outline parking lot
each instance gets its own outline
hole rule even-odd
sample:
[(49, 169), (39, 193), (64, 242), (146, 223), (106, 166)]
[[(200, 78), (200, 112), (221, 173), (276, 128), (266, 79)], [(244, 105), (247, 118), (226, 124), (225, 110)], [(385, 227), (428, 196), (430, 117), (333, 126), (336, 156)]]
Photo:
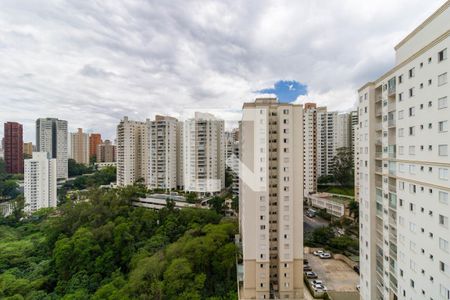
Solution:
[(359, 275), (346, 264), (342, 261), (331, 258), (332, 259), (321, 259), (317, 257), (312, 254), (307, 254), (305, 253), (304, 257), (308, 260), (309, 264), (312, 268), (312, 271), (318, 275), (318, 279), (323, 280), (325, 284), (329, 291), (350, 292), (356, 291), (356, 285), (359, 284)]

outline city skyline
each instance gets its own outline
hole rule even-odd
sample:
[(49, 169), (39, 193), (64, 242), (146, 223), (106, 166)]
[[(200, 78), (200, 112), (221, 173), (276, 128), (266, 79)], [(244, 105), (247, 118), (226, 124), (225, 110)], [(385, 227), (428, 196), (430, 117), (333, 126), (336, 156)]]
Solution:
[[(366, 81), (379, 75), (393, 64), (392, 47), (440, 5), (442, 1), (423, 2), (419, 1), (407, 2), (362, 4), (350, 1), (326, 6), (308, 1), (294, 4), (268, 2), (257, 5), (251, 2), (238, 6), (212, 2), (200, 7), (197, 3), (183, 5), (185, 9), (154, 3), (117, 4), (111, 3), (101, 9), (88, 3), (48, 3), (23, 9), (24, 4), (16, 1), (2, 3), (0, 23), (5, 37), (0, 42), (0, 53), (11, 58), (3, 64), (1, 102), (10, 107), (8, 112), (0, 112), (1, 121), (17, 121), (24, 125), (24, 141), (33, 141), (33, 121), (39, 117), (52, 117), (68, 120), (70, 133), (82, 126), (88, 133), (101, 131), (108, 140), (114, 137), (116, 121), (126, 115), (136, 119), (152, 118), (157, 114), (179, 117), (184, 109), (211, 108), (229, 110), (231, 119), (238, 120), (242, 103), (258, 97), (258, 93), (275, 93), (281, 100), (288, 94), (287, 99), (299, 97), (298, 102), (312, 101), (328, 106), (330, 110), (348, 111), (354, 107), (356, 100), (355, 89)], [(383, 44), (383, 47), (371, 50), (369, 61), (365, 53), (374, 44)], [(146, 13), (156, 16), (154, 22), (143, 18)], [(299, 15), (304, 21), (305, 26), (296, 26)], [(284, 41), (283, 46), (269, 48), (280, 40)], [(103, 13), (114, 15), (113, 19), (103, 19)], [(391, 24), (395, 17), (395, 26), (378, 26), (381, 24)], [(85, 120), (73, 118), (84, 114)], [(126, 24), (123, 19), (135, 20)], [(68, 41), (69, 35), (78, 37)]]

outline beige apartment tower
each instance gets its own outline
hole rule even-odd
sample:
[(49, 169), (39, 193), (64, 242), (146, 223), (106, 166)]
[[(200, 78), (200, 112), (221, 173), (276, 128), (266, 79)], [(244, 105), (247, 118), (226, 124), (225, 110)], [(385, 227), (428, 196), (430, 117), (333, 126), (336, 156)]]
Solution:
[(116, 146), (112, 144), (111, 140), (106, 140), (102, 143), (97, 145), (96, 156), (97, 162), (115, 162), (116, 160)]
[(148, 182), (148, 161), (149, 153), (148, 130), (150, 121), (142, 122), (129, 120), (128, 117), (124, 117), (117, 127), (117, 182), (118, 186), (122, 186), (131, 185), (138, 181)]
[(89, 136), (88, 134), (83, 132), (82, 128), (78, 128), (77, 132), (71, 133), (70, 132), (71, 150), (71, 158), (75, 160), (77, 163), (87, 165), (89, 164)]
[(239, 286), (240, 299), (303, 299), (303, 109), (301, 105), (279, 103), (276, 98), (260, 98), (251, 103), (244, 103), (240, 135), (240, 155), (241, 159), (240, 176), (240, 230), (242, 238), (243, 264), (243, 282)]

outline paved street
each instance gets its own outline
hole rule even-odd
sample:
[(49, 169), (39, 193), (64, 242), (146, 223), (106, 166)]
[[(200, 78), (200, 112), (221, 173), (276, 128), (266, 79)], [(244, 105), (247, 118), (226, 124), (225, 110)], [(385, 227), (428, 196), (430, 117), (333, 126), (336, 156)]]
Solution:
[(304, 213), (304, 232), (310, 232), (317, 228), (328, 226), (329, 222), (325, 220), (318, 216), (311, 218), (307, 216)]

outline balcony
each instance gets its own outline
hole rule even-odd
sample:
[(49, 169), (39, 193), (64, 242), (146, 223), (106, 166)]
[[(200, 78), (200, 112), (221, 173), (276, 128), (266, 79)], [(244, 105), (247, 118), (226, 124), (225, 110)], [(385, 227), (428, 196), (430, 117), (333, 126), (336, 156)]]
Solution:
[(396, 126), (396, 120), (394, 119), (389, 119), (388, 122), (388, 127), (391, 128)]
[(375, 114), (376, 117), (381, 117), (382, 115), (382, 109), (376, 109)]
[(388, 81), (388, 96), (390, 96), (395, 95), (396, 91), (396, 78), (394, 77), (392, 78)]
[(382, 152), (380, 151), (376, 152), (375, 153), (375, 158), (377, 159), (381, 159), (382, 157)]

